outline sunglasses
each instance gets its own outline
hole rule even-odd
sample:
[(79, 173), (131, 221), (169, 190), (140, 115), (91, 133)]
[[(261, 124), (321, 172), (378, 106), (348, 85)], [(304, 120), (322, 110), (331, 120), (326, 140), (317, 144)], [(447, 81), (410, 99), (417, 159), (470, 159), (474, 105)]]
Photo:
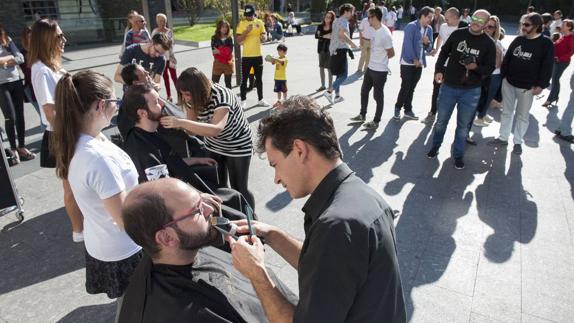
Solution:
[(477, 17), (476, 16), (472, 16), (471, 18), (471, 22), (473, 23), (477, 23), (481, 25), (484, 25), (486, 23), (486, 19)]
[(206, 203), (202, 200), (201, 199), (198, 206), (195, 210), (188, 214), (184, 216), (166, 223), (162, 228), (164, 229), (177, 223), (178, 222), (188, 218), (193, 217), (200, 215), (205, 215), (205, 210), (207, 209), (211, 212), (208, 214), (212, 214), (214, 212), (214, 208), (210, 205)]
[(526, 27), (530, 27), (533, 25), (530, 23), (522, 23), (522, 26)]
[(492, 25), (487, 25), (486, 28), (489, 29), (496, 29), (496, 26)]

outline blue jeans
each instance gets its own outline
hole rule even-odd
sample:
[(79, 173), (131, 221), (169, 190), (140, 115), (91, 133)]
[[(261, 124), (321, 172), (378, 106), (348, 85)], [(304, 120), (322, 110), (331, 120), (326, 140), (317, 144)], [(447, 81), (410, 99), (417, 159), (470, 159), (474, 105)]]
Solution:
[(569, 101), (564, 111), (562, 116), (560, 125), (558, 129), (561, 133), (561, 135), (567, 136), (572, 134), (572, 122), (574, 118), (574, 73), (570, 80), (570, 86), (572, 90)]
[(547, 101), (550, 102), (557, 101), (558, 99), (559, 94), (560, 90), (560, 79), (564, 71), (568, 66), (570, 62), (557, 63), (556, 61), (553, 66), (552, 79), (551, 88)]
[(336, 76), (336, 80), (333, 83), (333, 88), (337, 96), (340, 92), (340, 87), (345, 80), (347, 79), (348, 75), (348, 61), (345, 61), (344, 69), (342, 74)]
[(495, 75), (491, 75), (490, 83), (487, 94), (486, 99), (483, 106), (478, 108), (478, 113), (477, 117), (480, 118), (484, 118), (486, 115), (491, 102), (493, 100), (499, 89), (502, 81), (501, 74), (493, 74)]
[(438, 109), (437, 120), (434, 126), (433, 147), (438, 149), (442, 144), (447, 126), (456, 105), (457, 108), (457, 124), (453, 152), (453, 158), (463, 158), (468, 130), (468, 124), (473, 120), (475, 113), (477, 104), (480, 97), (480, 87), (469, 89), (461, 89), (442, 84), (440, 90), (438, 100)]

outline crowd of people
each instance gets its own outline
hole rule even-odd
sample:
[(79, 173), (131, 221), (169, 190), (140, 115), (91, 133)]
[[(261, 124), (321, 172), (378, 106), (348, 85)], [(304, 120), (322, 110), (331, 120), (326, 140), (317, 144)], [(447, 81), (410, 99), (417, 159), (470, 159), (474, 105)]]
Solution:
[[(396, 251), (392, 208), (344, 163), (331, 115), (308, 96), (287, 96), (287, 45), (279, 41), (276, 56), (262, 56), (262, 41), (283, 39), (274, 15), (257, 18), (255, 5), (244, 5), (244, 16), (234, 32), (226, 20), (218, 21), (211, 43), (213, 58), (211, 77), (195, 67), (187, 67), (177, 76), (173, 33), (164, 14), (156, 15), (156, 27), (150, 34), (143, 16), (131, 10), (114, 78), (87, 69), (72, 75), (63, 69), (61, 62), (67, 40), (56, 20), (40, 19), (24, 32), (20, 49), (0, 26), (0, 100), (11, 153), (22, 161), (36, 158), (25, 146), (24, 100), (36, 105), (44, 131), (40, 154), (41, 167), (54, 168), (64, 187), (64, 202), (72, 227), (72, 240), (85, 243), (86, 291), (91, 294), (104, 293), (118, 302), (116, 322), (173, 321), (260, 322), (406, 322), (406, 313)], [(502, 112), (499, 136), (487, 144), (505, 147), (513, 133), (513, 154), (521, 154), (533, 99), (553, 84), (544, 106), (555, 109), (560, 89), (559, 80), (574, 53), (573, 21), (556, 11), (549, 21), (532, 8), (520, 19), (520, 33), (506, 49), (500, 41), (505, 36), (499, 18), (482, 9), (476, 11), (425, 7), (409, 14), (415, 18), (403, 27), (399, 25), (405, 12), (401, 6), (388, 8), (382, 3), (366, 3), (359, 17), (360, 46), (353, 42), (351, 28), (357, 13), (350, 3), (326, 12), (315, 33), (321, 84), (318, 90), (332, 105), (344, 100), (341, 93), (354, 49), (361, 49), (357, 73), (363, 75), (359, 114), (350, 119), (368, 130), (377, 129), (381, 121), (390, 59), (399, 56), (401, 81), (392, 119), (418, 120), (411, 103), (418, 83), (427, 67), (427, 56), (436, 54), (431, 110), (423, 121), (434, 129), (428, 159), (437, 157), (455, 107), (457, 120), (452, 154), (456, 170), (464, 168), (465, 144), (476, 144), (469, 136), (472, 126), (490, 126), (487, 110), (501, 100)], [(305, 215), (305, 241), (291, 237), (285, 230), (257, 221), (256, 198), (248, 186), (253, 152), (265, 153), (275, 175), (272, 182), (283, 185), (292, 198), (309, 197), (303, 208)], [(266, 61), (274, 67), (274, 91), (278, 94), (272, 112), (258, 123), (256, 142), (244, 112), (248, 92), (256, 87), (258, 105), (270, 107), (263, 97), (262, 70)], [(299, 296), (294, 295), (265, 264), (264, 242), (299, 272)], [(558, 137), (574, 143), (571, 126), (574, 115), (574, 90), (556, 133)], [(235, 41), (242, 46), (240, 93), (231, 90)], [(102, 132), (117, 113), (120, 140), (112, 143)], [(232, 220), (232, 231), (222, 233), (213, 226), (217, 216)], [(401, 55), (394, 53), (393, 30), (403, 29)], [(376, 105), (373, 121), (366, 121), (371, 89)], [(123, 84), (122, 100), (116, 97), (113, 81)], [(289, 27), (300, 33), (293, 13), (288, 14)], [(162, 76), (167, 96), (164, 100), (159, 94)], [(21, 65), (24, 81), (16, 67)]]

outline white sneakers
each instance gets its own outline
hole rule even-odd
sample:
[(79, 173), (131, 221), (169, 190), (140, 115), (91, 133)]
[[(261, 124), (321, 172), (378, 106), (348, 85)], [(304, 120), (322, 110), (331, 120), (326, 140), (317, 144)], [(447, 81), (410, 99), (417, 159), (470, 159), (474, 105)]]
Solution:
[(258, 103), (257, 105), (259, 106), (268, 107), (271, 105), (266, 101), (267, 100), (261, 99)]

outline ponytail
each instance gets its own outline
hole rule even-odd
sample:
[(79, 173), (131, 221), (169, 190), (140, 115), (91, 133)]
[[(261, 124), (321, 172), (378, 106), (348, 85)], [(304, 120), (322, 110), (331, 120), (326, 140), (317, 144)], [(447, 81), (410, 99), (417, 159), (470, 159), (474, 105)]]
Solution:
[(75, 151), (75, 147), (85, 124), (91, 120), (88, 115), (93, 102), (103, 99), (108, 99), (112, 97), (112, 84), (111, 80), (102, 74), (90, 70), (86, 70), (78, 73), (73, 76), (67, 73), (61, 78), (56, 87), (55, 106), (55, 118), (53, 124), (54, 129), (50, 144), (51, 152), (56, 157), (56, 170), (57, 176), (63, 179), (67, 179), (69, 167), (70, 163)]

